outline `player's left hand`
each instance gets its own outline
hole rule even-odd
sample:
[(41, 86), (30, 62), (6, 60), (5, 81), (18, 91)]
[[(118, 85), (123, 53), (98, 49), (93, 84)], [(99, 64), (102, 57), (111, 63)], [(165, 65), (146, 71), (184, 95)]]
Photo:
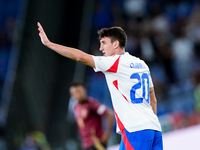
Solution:
[(92, 129), (91, 132), (91, 137), (94, 143), (95, 148), (98, 150), (106, 150), (104, 146), (102, 144), (99, 138), (96, 137), (96, 133), (95, 129)]
[(109, 137), (109, 135), (107, 134), (103, 134), (103, 135), (100, 140), (102, 144), (103, 143), (106, 143), (108, 141)]

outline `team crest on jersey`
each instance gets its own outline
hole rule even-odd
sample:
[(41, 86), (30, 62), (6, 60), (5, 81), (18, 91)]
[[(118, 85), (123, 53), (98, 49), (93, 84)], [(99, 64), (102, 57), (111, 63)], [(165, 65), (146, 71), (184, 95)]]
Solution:
[(86, 118), (86, 117), (88, 113), (87, 109), (82, 109), (81, 112), (81, 116), (82, 118)]

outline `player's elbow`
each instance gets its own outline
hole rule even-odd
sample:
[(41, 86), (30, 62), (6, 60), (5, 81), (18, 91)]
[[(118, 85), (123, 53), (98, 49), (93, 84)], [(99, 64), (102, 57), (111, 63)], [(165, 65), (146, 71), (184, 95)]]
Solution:
[(151, 101), (151, 105), (156, 106), (157, 106), (157, 101), (158, 100), (154, 99), (152, 100)]
[(157, 98), (156, 100), (155, 96), (151, 96), (150, 99), (150, 103), (152, 107), (157, 107)]
[(78, 62), (83, 62), (83, 61), (85, 58), (84, 53), (83, 53), (80, 51), (78, 51), (80, 52), (75, 55), (74, 56), (75, 60)]
[(81, 62), (82, 61), (82, 57), (80, 56), (76, 56), (75, 59), (77, 62)]
[(114, 118), (114, 114), (112, 110), (110, 109), (108, 109), (107, 116), (110, 120), (113, 124)]
[(74, 55), (74, 60), (78, 62), (82, 62), (84, 60), (84, 56), (81, 54), (78, 54)]
[(81, 54), (76, 56), (76, 61), (79, 62), (83, 63), (84, 64), (93, 68), (95, 68), (95, 64), (92, 56), (88, 54), (84, 53)]

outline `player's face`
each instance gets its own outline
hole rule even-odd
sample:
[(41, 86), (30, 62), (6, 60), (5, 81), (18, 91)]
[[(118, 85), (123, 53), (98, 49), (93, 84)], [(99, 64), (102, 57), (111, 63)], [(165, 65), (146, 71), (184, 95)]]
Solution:
[(78, 86), (74, 86), (70, 88), (70, 93), (72, 97), (76, 99), (80, 102), (83, 102), (81, 101), (85, 100), (86, 96), (86, 91), (84, 87), (80, 85)]
[(104, 55), (105, 56), (110, 56), (115, 55), (115, 51), (113, 43), (112, 43), (110, 38), (108, 37), (103, 37), (100, 41), (100, 50)]

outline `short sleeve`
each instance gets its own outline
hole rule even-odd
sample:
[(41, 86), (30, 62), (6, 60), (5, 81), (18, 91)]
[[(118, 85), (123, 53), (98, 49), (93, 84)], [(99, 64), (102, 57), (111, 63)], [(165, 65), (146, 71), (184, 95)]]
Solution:
[(108, 71), (109, 69), (113, 67), (114, 64), (115, 66), (116, 61), (118, 61), (120, 56), (118, 55), (114, 55), (116, 56), (107, 56), (109, 57), (101, 56), (92, 56), (94, 60), (95, 64), (95, 66), (94, 71), (97, 72), (99, 71), (104, 72)]
[(99, 115), (104, 115), (107, 110), (107, 107), (104, 105), (100, 103), (96, 100), (92, 99), (92, 101), (90, 98), (90, 109), (91, 109), (97, 113)]
[(149, 87), (154, 87), (152, 79), (150, 73), (149, 74)]

